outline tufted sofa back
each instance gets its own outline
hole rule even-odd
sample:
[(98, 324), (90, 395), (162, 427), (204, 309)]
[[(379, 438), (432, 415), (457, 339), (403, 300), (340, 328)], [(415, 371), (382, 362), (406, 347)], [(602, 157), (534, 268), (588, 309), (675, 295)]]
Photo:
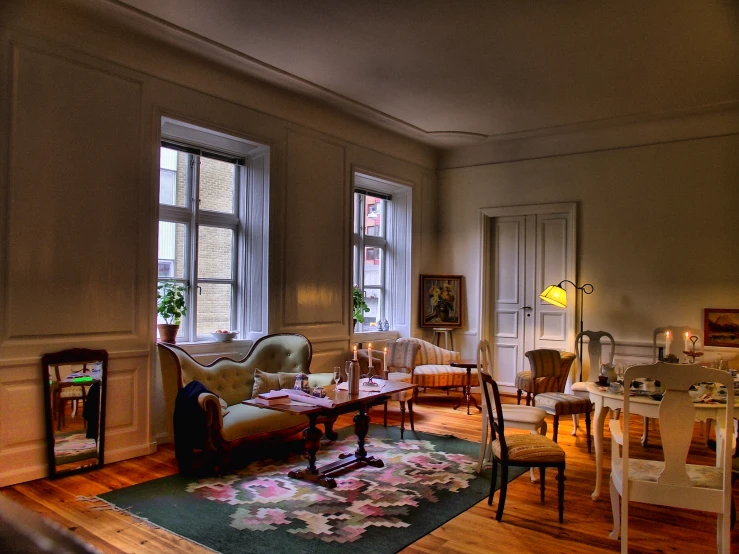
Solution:
[(400, 338), (395, 342), (413, 342), (419, 345), (420, 349), (416, 355), (416, 366), (421, 365), (447, 365), (452, 361), (459, 360), (461, 357), (460, 352), (447, 350), (434, 345), (424, 340), (416, 338)]
[(158, 347), (165, 401), (167, 424), (171, 426), (174, 410), (174, 405), (178, 390), (193, 380), (201, 381), (208, 389), (226, 401), (228, 405), (237, 404), (244, 400), (251, 398), (254, 381), (254, 370), (257, 368), (265, 372), (275, 373), (280, 372), (309, 373), (312, 356), (312, 345), (306, 337), (296, 334), (276, 334), (265, 336), (257, 340), (243, 359), (239, 360), (220, 358), (206, 365), (202, 365), (181, 348), (173, 345), (158, 343)]

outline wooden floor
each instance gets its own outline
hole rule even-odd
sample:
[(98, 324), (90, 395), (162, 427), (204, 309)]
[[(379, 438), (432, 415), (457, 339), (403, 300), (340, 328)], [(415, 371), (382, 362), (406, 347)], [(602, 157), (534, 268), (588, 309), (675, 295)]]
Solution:
[[(604, 472), (604, 491), (598, 502), (590, 499), (594, 481), (594, 454), (588, 455), (582, 430), (577, 437), (571, 437), (572, 421), (565, 418), (560, 423), (560, 444), (564, 447), (567, 457), (565, 504), (565, 522), (561, 525), (557, 522), (556, 480), (548, 480), (547, 501), (541, 504), (537, 484), (531, 483), (526, 474), (510, 484), (503, 522), (494, 521), (496, 503), (490, 508), (484, 500), (405, 549), (405, 553), (572, 553), (620, 552), (620, 542), (609, 540), (612, 520), (607, 480), (608, 470)], [(1, 494), (62, 525), (103, 552), (159, 553), (208, 551), (168, 532), (138, 522), (129, 516), (80, 499), (172, 474), (177, 471), (172, 448), (167, 444), (151, 455), (108, 465), (97, 471), (53, 480), (44, 479), (0, 489)], [(630, 551), (657, 553), (696, 553), (715, 552), (715, 517), (705, 513), (634, 504), (630, 508)], [(468, 416), (464, 409), (453, 410), (459, 395), (422, 394), (415, 410), (416, 430), (439, 434), (450, 434), (479, 442), (481, 416), (476, 409)], [(695, 461), (712, 461), (716, 456), (703, 445), (700, 428), (697, 423), (690, 457)], [(390, 403), (390, 424), (399, 424), (397, 403)], [(732, 550), (739, 552), (739, 525), (732, 533)], [(382, 423), (381, 409), (375, 408), (371, 414), (374, 422)], [(610, 438), (606, 436), (606, 468), (609, 464)], [(351, 424), (349, 416), (343, 416), (337, 427)], [(656, 430), (652, 435), (658, 444), (660, 434)]]

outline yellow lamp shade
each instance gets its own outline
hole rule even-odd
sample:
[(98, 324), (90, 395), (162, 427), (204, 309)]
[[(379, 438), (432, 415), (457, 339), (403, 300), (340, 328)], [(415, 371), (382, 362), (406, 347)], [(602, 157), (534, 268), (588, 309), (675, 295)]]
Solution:
[(555, 285), (549, 285), (539, 296), (541, 299), (555, 306), (562, 308), (567, 308), (567, 294), (565, 290), (559, 286)]

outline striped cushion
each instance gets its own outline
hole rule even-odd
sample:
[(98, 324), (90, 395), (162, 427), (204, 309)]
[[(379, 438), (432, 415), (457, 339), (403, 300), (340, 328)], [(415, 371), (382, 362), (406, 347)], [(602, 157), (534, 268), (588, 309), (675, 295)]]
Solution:
[[(556, 443), (546, 437), (536, 434), (515, 434), (506, 437), (506, 442), (508, 449), (508, 461), (515, 461), (544, 462), (551, 462), (556, 463), (565, 461), (565, 454), (562, 448)], [(499, 440), (495, 440), (492, 445), (492, 451), (494, 456), (501, 460), (501, 446)]]
[[(464, 368), (459, 368), (446, 365), (428, 364), (415, 367), (414, 375), (414, 383), (423, 387), (462, 387), (467, 385), (467, 370)], [(471, 369), (470, 382), (471, 386), (478, 386), (478, 380), (477, 369)]]
[(569, 394), (556, 392), (548, 392), (541, 394), (537, 394), (535, 398), (535, 403), (536, 407), (541, 408), (554, 415), (569, 415), (589, 412), (592, 408), (592, 403), (589, 398), (584, 398)]
[(459, 352), (443, 349), (428, 342), (421, 339), (413, 338), (401, 338), (395, 343), (412, 342), (417, 344), (421, 347), (416, 356), (416, 365), (442, 365), (447, 364), (452, 361), (461, 359), (461, 355)]
[[(516, 374), (516, 388), (528, 393), (533, 393), (533, 383), (530, 371), (524, 371)], [(558, 381), (550, 377), (544, 377), (542, 378), (537, 378), (537, 392), (558, 392)]]
[[(398, 372), (389, 372), (387, 378), (390, 381), (397, 381), (406, 382), (410, 383), (412, 377), (410, 373)], [(407, 389), (409, 390), (400, 391), (393, 394), (393, 399), (400, 401), (408, 401), (412, 400), (413, 393), (414, 389)]]
[(409, 373), (415, 366), (415, 359), (420, 348), (420, 345), (414, 342), (406, 341), (401, 342), (395, 342), (387, 344), (387, 367), (388, 371), (392, 371), (400, 369), (406, 369)]

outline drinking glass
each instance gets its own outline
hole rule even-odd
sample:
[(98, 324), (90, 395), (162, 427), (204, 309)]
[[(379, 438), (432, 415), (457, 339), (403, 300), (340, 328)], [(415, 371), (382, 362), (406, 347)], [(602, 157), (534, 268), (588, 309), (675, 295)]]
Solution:
[(339, 366), (334, 366), (333, 371), (334, 384), (338, 385), (341, 381), (341, 367)]

